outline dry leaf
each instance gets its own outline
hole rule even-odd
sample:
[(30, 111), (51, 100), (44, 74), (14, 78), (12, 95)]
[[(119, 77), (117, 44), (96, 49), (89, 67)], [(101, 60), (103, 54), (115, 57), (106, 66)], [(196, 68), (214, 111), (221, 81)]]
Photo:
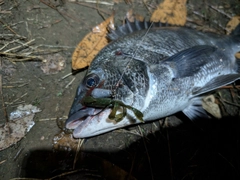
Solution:
[(105, 47), (108, 43), (106, 36), (108, 32), (107, 29), (110, 23), (112, 25), (114, 20), (113, 15), (100, 24), (93, 28), (92, 32), (86, 35), (83, 40), (79, 43), (74, 52), (72, 56), (72, 67), (74, 70), (84, 68), (90, 65), (90, 64), (93, 59), (103, 47)]
[(160, 3), (155, 11), (154, 11), (150, 20), (154, 22), (159, 22), (166, 23), (174, 25), (179, 25), (183, 26), (186, 22), (187, 11), (186, 6), (186, 0), (165, 0), (164, 2)]
[(215, 97), (212, 95), (210, 95), (204, 98), (203, 99), (202, 103), (203, 109), (204, 109), (209, 113), (215, 117), (219, 119), (222, 117), (220, 109), (218, 104), (215, 103)]
[(227, 24), (226, 28), (227, 34), (229, 34), (236, 28), (239, 23), (240, 25), (240, 16), (236, 16), (232, 17), (232, 18)]
[(235, 57), (238, 59), (240, 59), (240, 52), (239, 52), (235, 54)]
[[(236, 16), (232, 17), (232, 18), (227, 24), (226, 28), (227, 34), (229, 34), (236, 28), (239, 23), (240, 25), (240, 16)], [(236, 58), (240, 59), (240, 52), (235, 54)]]
[(24, 105), (26, 106), (21, 105), (19, 106), (18, 106), (16, 111), (12, 112), (10, 115), (10, 120), (4, 124), (0, 126), (0, 151), (4, 149), (5, 149), (21, 140), (26, 134), (26, 133), (30, 131), (30, 130), (33, 126), (35, 124), (33, 120), (35, 113), (42, 111), (35, 106), (31, 105)]

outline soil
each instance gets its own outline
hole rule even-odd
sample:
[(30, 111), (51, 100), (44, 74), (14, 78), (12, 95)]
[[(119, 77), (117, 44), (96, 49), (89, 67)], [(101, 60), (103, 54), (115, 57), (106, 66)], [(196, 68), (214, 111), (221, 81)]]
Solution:
[[(32, 40), (31, 47), (35, 47), (38, 51), (37, 55), (49, 60), (61, 59), (64, 64), (63, 68), (53, 68), (54, 74), (43, 72), (44, 66), (40, 59), (32, 59), (31, 61), (11, 62), (11, 58), (0, 56), (2, 63), (2, 83), (3, 89), (1, 103), (5, 102), (6, 110), (0, 107), (0, 123), (5, 123), (7, 113), (14, 111), (19, 104), (32, 104), (43, 110), (34, 117), (35, 124), (22, 140), (8, 148), (0, 152), (0, 179), (25, 178), (49, 178), (57, 176), (51, 179), (221, 179), (240, 179), (240, 153), (239, 132), (240, 124), (238, 107), (228, 105), (228, 114), (232, 116), (226, 116), (220, 120), (215, 119), (198, 121), (193, 123), (181, 114), (169, 118), (172, 119), (180, 118), (184, 123), (174, 128), (162, 120), (111, 132), (84, 140), (80, 150), (76, 150), (76, 146), (80, 141), (74, 140), (74, 147), (63, 144), (56, 144), (56, 136), (70, 136), (63, 133), (61, 124), (66, 118), (74, 98), (76, 89), (86, 73), (86, 69), (75, 72), (71, 70), (71, 56), (76, 46), (86, 34), (90, 32), (92, 27), (97, 25), (114, 12), (116, 25), (122, 23), (128, 10), (132, 8), (135, 12), (149, 19), (151, 10), (161, 1), (136, 1), (122, 1), (114, 0), (99, 1), (98, 5), (86, 1), (48, 0), (43, 1), (33, 0), (0, 0), (0, 50), (7, 42), (16, 41), (0, 51), (12, 48)], [(221, 0), (203, 1), (189, 0), (187, 4), (188, 12), (188, 25), (198, 29), (213, 31), (220, 34), (225, 34), (224, 28), (231, 17), (240, 13), (240, 0), (219, 1)], [(236, 99), (231, 99), (234, 103), (238, 102), (238, 91), (224, 90), (228, 94), (235, 93)], [(20, 35), (1, 38), (1, 34), (16, 34)], [(27, 52), (24, 46), (14, 52), (18, 53)], [(64, 76), (73, 72), (73, 74), (62, 80)], [(107, 1), (108, 5), (99, 3)], [(28, 51), (34, 51), (30, 47)], [(72, 84), (68, 84), (75, 78)]]

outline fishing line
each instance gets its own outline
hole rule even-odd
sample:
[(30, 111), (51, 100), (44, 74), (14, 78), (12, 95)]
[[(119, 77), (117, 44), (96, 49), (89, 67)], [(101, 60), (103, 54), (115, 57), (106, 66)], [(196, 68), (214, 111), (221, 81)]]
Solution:
[(137, 47), (133, 54), (131, 58), (127, 63), (126, 68), (124, 68), (123, 72), (120, 77), (118, 81), (115, 86), (115, 87), (112, 91), (113, 98), (115, 96), (117, 88), (118, 88), (121, 81), (123, 77), (123, 76), (128, 68), (130, 68), (129, 65), (133, 59), (137, 52), (139, 48), (141, 43), (142, 43), (146, 36), (149, 31), (153, 25), (154, 22), (151, 22), (151, 23), (143, 37), (142, 37), (140, 42), (138, 44), (137, 42)]

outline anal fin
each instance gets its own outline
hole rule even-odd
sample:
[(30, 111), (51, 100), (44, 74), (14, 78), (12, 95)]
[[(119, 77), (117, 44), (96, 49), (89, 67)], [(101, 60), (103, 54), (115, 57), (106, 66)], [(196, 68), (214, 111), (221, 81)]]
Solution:
[(191, 120), (200, 119), (198, 118), (203, 118), (208, 119), (209, 117), (206, 111), (203, 109), (202, 104), (202, 97), (196, 97), (192, 99), (191, 98), (191, 103), (188, 107), (183, 110), (183, 113)]

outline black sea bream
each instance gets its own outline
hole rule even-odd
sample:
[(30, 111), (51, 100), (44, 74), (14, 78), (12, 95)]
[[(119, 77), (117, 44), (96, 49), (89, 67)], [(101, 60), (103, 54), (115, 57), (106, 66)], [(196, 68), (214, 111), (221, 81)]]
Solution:
[[(192, 120), (200, 116), (207, 116), (201, 105), (201, 101), (203, 94), (233, 82), (240, 78), (238, 63), (234, 55), (240, 50), (240, 32), (239, 27), (230, 35), (219, 35), (211, 33), (206, 33), (183, 27), (154, 27), (149, 30), (145, 29), (147, 24), (142, 22), (127, 23), (111, 33), (109, 37), (114, 40), (98, 53), (92, 62), (85, 77), (78, 87), (77, 92), (66, 123), (67, 129), (74, 129), (73, 134), (75, 138), (84, 138), (93, 136), (108, 132), (112, 130), (141, 122), (132, 111), (127, 110), (127, 115), (119, 122), (107, 118), (113, 109), (109, 107), (105, 108), (87, 107), (81, 104), (81, 100), (86, 96), (90, 89), (98, 88), (93, 96), (104, 97), (111, 96), (111, 94), (105, 93), (115, 90), (114, 99), (118, 100), (143, 112), (143, 121), (154, 121), (181, 111)], [(99, 96), (95, 94), (99, 92)]]

